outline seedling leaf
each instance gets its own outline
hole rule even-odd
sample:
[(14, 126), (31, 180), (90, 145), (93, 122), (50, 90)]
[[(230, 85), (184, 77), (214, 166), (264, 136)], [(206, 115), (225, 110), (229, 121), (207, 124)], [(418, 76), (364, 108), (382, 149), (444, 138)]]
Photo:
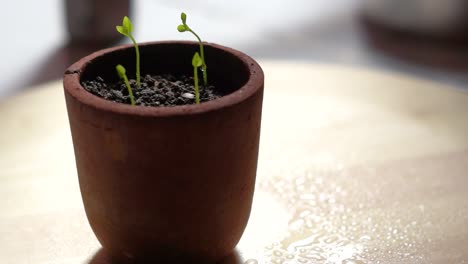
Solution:
[(123, 79), (126, 74), (126, 72), (125, 68), (121, 65), (120, 64), (116, 66), (117, 74), (118, 72), (119, 77)]
[(196, 52), (193, 57), (192, 59), (192, 63), (193, 67), (197, 67), (197, 68), (202, 66), (203, 64), (203, 62), (198, 52)]
[(126, 15), (123, 19), (123, 23), (122, 24), (124, 28), (125, 28), (128, 33), (132, 33), (133, 31), (133, 27), (132, 23), (128, 17)]
[(126, 31), (123, 26), (116, 26), (116, 30), (121, 34), (125, 36), (129, 36), (128, 35)]
[(183, 32), (187, 31), (187, 30), (186, 26), (181, 24), (181, 25), (178, 26), (177, 29), (179, 32)]
[(184, 25), (186, 24), (187, 15), (183, 12), (181, 14), (181, 19)]

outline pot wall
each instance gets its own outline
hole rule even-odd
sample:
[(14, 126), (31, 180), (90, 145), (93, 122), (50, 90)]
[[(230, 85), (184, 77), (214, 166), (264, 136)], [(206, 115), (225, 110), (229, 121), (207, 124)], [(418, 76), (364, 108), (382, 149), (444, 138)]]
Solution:
[[(220, 88), (233, 92), (220, 99), (199, 105), (155, 108), (118, 104), (97, 97), (85, 91), (80, 84), (80, 80), (100, 75), (111, 79), (117, 76), (113, 71), (116, 63), (125, 63), (130, 73), (134, 62), (133, 47), (125, 46), (99, 52), (84, 59), (70, 67), (64, 78), (65, 93), (83, 202), (90, 224), (103, 247), (116, 256), (124, 256), (128, 258), (165, 260), (177, 258), (216, 261), (230, 253), (238, 242), (248, 222), (254, 190), (257, 164), (263, 91), (263, 74), (258, 64), (244, 54), (218, 45), (211, 44), (206, 47), (208, 77)], [(198, 44), (190, 42), (165, 42), (141, 45), (142, 72), (191, 72), (190, 60)]]

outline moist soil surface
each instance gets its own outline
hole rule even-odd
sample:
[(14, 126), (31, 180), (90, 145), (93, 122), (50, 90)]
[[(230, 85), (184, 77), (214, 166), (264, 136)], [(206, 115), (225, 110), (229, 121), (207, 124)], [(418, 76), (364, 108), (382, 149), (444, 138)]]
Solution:
[[(129, 80), (130, 85), (135, 99), (136, 105), (145, 106), (171, 106), (195, 104), (194, 82), (193, 77), (183, 75), (179, 76), (175, 76), (170, 74), (160, 75), (148, 75), (141, 76), (141, 86), (138, 88), (136, 84), (136, 80)], [(94, 80), (82, 82), (83, 87), (89, 92), (107, 100), (119, 103), (130, 104), (130, 99), (128, 90), (123, 80), (116, 82), (106, 82), (102, 77), (98, 77)], [(216, 99), (226, 95), (217, 90), (213, 85), (203, 86), (200, 80), (199, 91), (200, 89), (200, 102), (204, 102)]]

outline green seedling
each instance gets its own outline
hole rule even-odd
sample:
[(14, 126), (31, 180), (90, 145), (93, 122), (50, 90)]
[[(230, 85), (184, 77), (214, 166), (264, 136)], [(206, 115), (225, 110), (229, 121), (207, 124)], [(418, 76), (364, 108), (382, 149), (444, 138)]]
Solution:
[(202, 66), (203, 64), (202, 60), (198, 52), (196, 52), (193, 57), (192, 59), (192, 63), (194, 70), (194, 80), (195, 94), (196, 104), (199, 104), (200, 102), (199, 87), (198, 72), (198, 68)]
[(133, 43), (135, 47), (136, 55), (136, 77), (137, 87), (140, 87), (140, 58), (139, 47), (132, 34), (133, 30), (133, 26), (130, 20), (126, 15), (123, 19), (122, 25), (120, 26), (116, 26), (116, 30), (121, 34), (129, 38)]
[(204, 55), (204, 49), (203, 44), (201, 39), (186, 23), (187, 16), (186, 14), (182, 12), (181, 15), (182, 24), (177, 27), (178, 32), (191, 32), (198, 40), (200, 48), (200, 52), (202, 64), (203, 80), (205, 86), (207, 86), (208, 82), (207, 72), (207, 68)]
[(135, 105), (135, 101), (132, 90), (127, 77), (125, 68), (120, 64), (116, 66), (116, 70), (118, 74), (119, 77), (124, 80), (124, 82), (128, 90), (129, 96), (131, 101), (131, 105)]

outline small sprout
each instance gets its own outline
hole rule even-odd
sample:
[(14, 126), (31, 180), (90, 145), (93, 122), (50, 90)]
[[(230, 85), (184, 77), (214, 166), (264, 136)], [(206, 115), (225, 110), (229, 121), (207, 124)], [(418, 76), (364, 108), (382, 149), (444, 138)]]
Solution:
[(192, 60), (192, 64), (194, 68), (194, 80), (195, 94), (196, 104), (199, 104), (200, 102), (199, 87), (198, 72), (198, 68), (202, 66), (203, 65), (202, 60), (198, 52), (196, 52), (193, 57)]
[(136, 75), (137, 87), (140, 87), (140, 58), (139, 47), (132, 34), (133, 30), (133, 26), (131, 21), (130, 20), (126, 15), (123, 19), (122, 25), (120, 26), (116, 26), (116, 30), (121, 34), (129, 38), (133, 43), (135, 47), (136, 55)]
[(118, 74), (119, 77), (124, 80), (124, 82), (128, 90), (130, 99), (131, 101), (131, 105), (135, 105), (135, 101), (132, 90), (127, 77), (126, 75), (126, 71), (124, 67), (120, 64), (116, 66), (116, 70)]
[(187, 16), (186, 14), (182, 12), (181, 15), (182, 24), (177, 27), (177, 30), (182, 33), (183, 32), (190, 32), (198, 39), (200, 50), (201, 60), (202, 62), (201, 69), (203, 73), (203, 81), (205, 86), (207, 86), (208, 82), (207, 73), (207, 68), (204, 53), (204, 49), (203, 44), (201, 39), (186, 23)]

